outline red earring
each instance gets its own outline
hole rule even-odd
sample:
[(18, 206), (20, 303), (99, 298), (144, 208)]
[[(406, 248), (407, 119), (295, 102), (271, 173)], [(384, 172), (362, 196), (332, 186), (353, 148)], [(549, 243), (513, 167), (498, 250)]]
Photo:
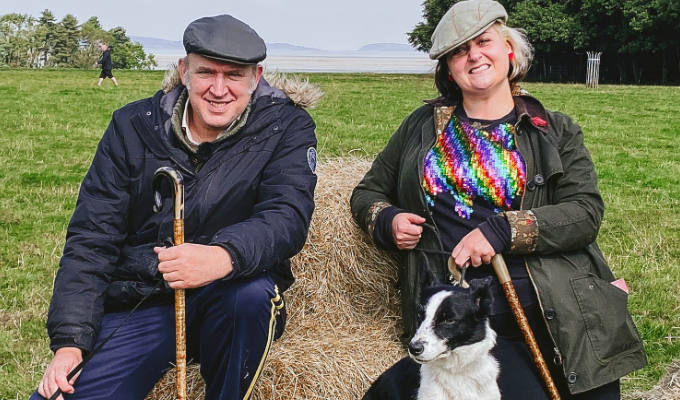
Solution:
[(451, 74), (448, 74), (448, 78), (449, 82), (453, 82), (454, 80)]
[(509, 53), (508, 54), (509, 60), (512, 61), (514, 60), (514, 54), (515, 53), (511, 52)]

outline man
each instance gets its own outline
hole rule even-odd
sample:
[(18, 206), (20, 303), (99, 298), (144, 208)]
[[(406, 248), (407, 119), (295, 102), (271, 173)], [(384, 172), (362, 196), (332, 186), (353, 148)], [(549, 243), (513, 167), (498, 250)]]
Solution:
[(112, 65), (110, 51), (106, 43), (102, 43), (100, 47), (102, 51), (102, 54), (97, 64), (101, 64), (102, 71), (101, 71), (98, 82), (98, 85), (100, 88), (103, 81), (107, 77), (111, 79), (116, 86), (118, 86), (118, 83), (116, 79), (112, 74)]
[[(82, 184), (56, 278), (47, 324), (54, 356), (33, 398), (50, 397), (59, 387), (69, 399), (142, 399), (174, 361), (174, 313), (171, 289), (187, 288), (187, 357), (200, 362), (208, 399), (248, 399), (272, 339), (282, 334), (285, 312), (275, 298), (293, 282), (289, 259), (303, 247), (314, 205), (312, 196), (316, 183), (314, 121), (281, 91), (271, 87), (261, 78), (266, 49), (263, 40), (247, 25), (229, 15), (201, 18), (188, 25), (183, 40), (187, 55), (178, 64), (181, 85), (117, 110), (99, 145), (91, 167)], [(185, 244), (165, 248), (173, 231), (172, 196), (168, 195), (160, 213), (153, 214), (152, 177), (157, 168), (169, 165), (183, 174), (185, 194)], [(128, 316), (129, 309), (148, 293), (150, 297), (86, 365), (75, 383), (66, 381), (66, 375)]]

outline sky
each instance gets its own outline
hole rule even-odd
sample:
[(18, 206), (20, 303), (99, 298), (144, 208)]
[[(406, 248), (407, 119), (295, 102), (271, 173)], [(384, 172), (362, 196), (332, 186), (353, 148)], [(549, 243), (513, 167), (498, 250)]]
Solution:
[(0, 15), (11, 13), (28, 14), (38, 18), (44, 9), (49, 9), (59, 21), (69, 12), (81, 23), (96, 15), (105, 30), (118, 26), (125, 28), (128, 36), (142, 36), (170, 40), (181, 40), (184, 29), (191, 21), (204, 16), (230, 14), (253, 27), (267, 43), (284, 43), (327, 50), (355, 50), (366, 44), (377, 43), (408, 43), (406, 34), (422, 19), (422, 0), (338, 0), (334, 1), (320, 0), (209, 0), (112, 0), (108, 1), (78, 0), (1, 0), (0, 5)]

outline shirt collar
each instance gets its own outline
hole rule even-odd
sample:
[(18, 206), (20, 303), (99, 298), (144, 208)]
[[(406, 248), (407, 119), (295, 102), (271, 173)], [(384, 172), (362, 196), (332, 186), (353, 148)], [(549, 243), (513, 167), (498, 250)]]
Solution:
[[(193, 137), (189, 127), (188, 120), (188, 116), (190, 103), (187, 98), (187, 101), (185, 102), (181, 125), (181, 127), (186, 136), (187, 141), (193, 145), (198, 146), (201, 142), (197, 142)], [(237, 117), (227, 128), (220, 132), (214, 141), (217, 141), (231, 133), (232, 128), (238, 124), (242, 118), (246, 113), (244, 112)]]

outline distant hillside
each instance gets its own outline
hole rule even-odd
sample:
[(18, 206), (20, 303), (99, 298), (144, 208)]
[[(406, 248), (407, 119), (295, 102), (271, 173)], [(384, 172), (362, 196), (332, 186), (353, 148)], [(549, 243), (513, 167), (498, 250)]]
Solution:
[(183, 45), (181, 41), (173, 41), (162, 39), (146, 37), (136, 36), (129, 36), (132, 41), (141, 43), (144, 48), (145, 52), (158, 53), (166, 53), (179, 54), (184, 53), (184, 49)]
[(323, 53), (324, 50), (319, 49), (293, 45), (286, 43), (266, 43), (268, 54), (273, 55), (277, 55), (306, 54), (314, 54)]
[[(386, 56), (400, 56), (405, 57), (422, 56), (422, 54), (407, 44), (390, 43), (382, 43), (368, 44), (356, 50), (336, 51), (305, 47), (286, 43), (267, 43), (267, 51), (268, 55), (279, 56), (338, 56), (353, 57)], [(181, 41), (176, 41), (140, 36), (130, 36), (132, 41), (141, 43), (146, 52), (153, 53), (157, 55), (161, 54), (168, 55), (179, 55), (184, 53), (183, 45)]]
[(368, 44), (357, 50), (360, 52), (403, 52), (408, 53), (413, 52), (417, 52), (416, 49), (407, 44), (389, 43), (376, 43), (374, 44)]

